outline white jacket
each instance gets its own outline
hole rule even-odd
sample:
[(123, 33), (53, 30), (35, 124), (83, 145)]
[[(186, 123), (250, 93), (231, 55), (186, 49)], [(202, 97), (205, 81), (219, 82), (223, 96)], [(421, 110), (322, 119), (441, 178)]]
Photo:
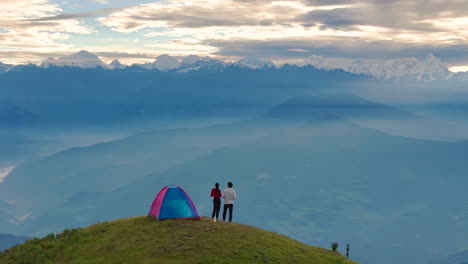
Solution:
[(224, 204), (234, 204), (234, 200), (236, 199), (236, 193), (234, 189), (232, 188), (227, 188), (224, 190), (224, 194), (223, 196), (224, 200)]

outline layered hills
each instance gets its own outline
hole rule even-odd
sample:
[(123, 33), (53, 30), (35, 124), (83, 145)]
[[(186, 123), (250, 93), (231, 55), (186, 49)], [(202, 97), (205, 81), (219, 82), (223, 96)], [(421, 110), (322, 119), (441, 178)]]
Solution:
[[(450, 245), (464, 242), (465, 225), (463, 204), (451, 202), (462, 200), (463, 187), (467, 184), (464, 174), (468, 168), (464, 158), (468, 153), (467, 141), (449, 142), (419, 139), (393, 135), (356, 124), (360, 119), (383, 118), (414, 120), (418, 118), (405, 111), (350, 96), (338, 96), (318, 99), (305, 97), (287, 100), (256, 118), (237, 122), (199, 128), (151, 131), (111, 142), (69, 150), (19, 166), (8, 176), (0, 187), (2, 200), (16, 200), (14, 214), (31, 216), (17, 227), (19, 233), (37, 232), (43, 234), (71, 227), (81, 227), (102, 221), (146, 213), (155, 195), (163, 186), (175, 183), (184, 187), (193, 198), (202, 214), (209, 214), (211, 203), (208, 193), (214, 183), (233, 181), (239, 197), (235, 213), (235, 220), (291, 236), (304, 242), (324, 247), (334, 240), (353, 243), (353, 256), (363, 262), (395, 263), (410, 260), (414, 263), (422, 263), (420, 256), (439, 251), (450, 251)], [(394, 243), (402, 239), (418, 246), (409, 249), (406, 244)], [(381, 258), (389, 250), (400, 253)], [(432, 226), (446, 226), (444, 230), (434, 230)], [(437, 236), (452, 243), (437, 242)], [(22, 181), (35, 184), (22, 186)]]

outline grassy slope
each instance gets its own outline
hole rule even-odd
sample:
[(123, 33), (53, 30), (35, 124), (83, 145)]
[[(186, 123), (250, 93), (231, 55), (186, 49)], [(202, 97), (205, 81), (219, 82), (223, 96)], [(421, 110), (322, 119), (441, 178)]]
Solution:
[(0, 263), (4, 264), (9, 263), (308, 263), (325, 264), (354, 263), (337, 254), (332, 253), (328, 250), (309, 246), (280, 235), (253, 227), (239, 224), (223, 222), (212, 223), (210, 219), (204, 218), (200, 221), (180, 220), (169, 220), (158, 222), (151, 218), (145, 217), (135, 217), (97, 224), (84, 229), (66, 230), (55, 239), (52, 235), (42, 239), (34, 239), (0, 254)]

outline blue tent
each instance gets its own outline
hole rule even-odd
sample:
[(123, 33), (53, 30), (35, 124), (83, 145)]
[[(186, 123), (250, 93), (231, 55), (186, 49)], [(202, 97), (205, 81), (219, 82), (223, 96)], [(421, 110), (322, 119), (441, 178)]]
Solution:
[(197, 220), (201, 218), (198, 214), (197, 210), (194, 204), (191, 199), (185, 191), (181, 187), (174, 185), (164, 187), (156, 197), (153, 202), (150, 210), (149, 215), (155, 217), (159, 220), (170, 219), (195, 219)]

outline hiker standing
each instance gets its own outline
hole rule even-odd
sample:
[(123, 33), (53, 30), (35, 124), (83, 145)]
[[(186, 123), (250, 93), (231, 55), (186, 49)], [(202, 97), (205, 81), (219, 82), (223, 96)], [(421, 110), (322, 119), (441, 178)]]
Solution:
[(232, 182), (228, 182), (228, 189), (227, 187), (224, 191), (224, 197), (223, 195), (224, 200), (223, 217), (223, 221), (225, 221), (226, 217), (227, 210), (229, 210), (229, 222), (233, 221), (232, 220), (233, 209), (234, 201), (236, 198), (236, 193), (234, 189), (232, 188), (233, 186)]
[(213, 197), (213, 210), (212, 214), (213, 222), (217, 222), (216, 221), (218, 218), (221, 204), (221, 200), (220, 199), (222, 196), (221, 190), (219, 188), (219, 183), (216, 183), (214, 188), (211, 191), (211, 197)]

